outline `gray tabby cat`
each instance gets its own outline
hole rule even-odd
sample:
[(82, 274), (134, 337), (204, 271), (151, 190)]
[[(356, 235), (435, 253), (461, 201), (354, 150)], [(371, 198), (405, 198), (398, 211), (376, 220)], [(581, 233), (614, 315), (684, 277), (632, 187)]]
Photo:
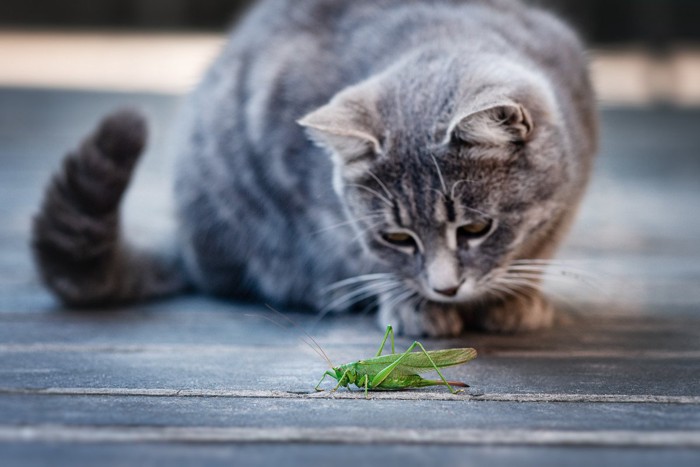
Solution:
[(67, 161), (50, 185), (33, 230), (33, 250), (45, 283), (68, 305), (85, 306), (137, 300), (176, 293), (191, 287), (214, 294), (319, 310), (342, 309), (375, 295), (379, 302), (378, 320), (407, 335), (457, 335), (466, 325), (502, 332), (536, 329), (552, 323), (552, 307), (537, 291), (537, 260), (550, 258), (567, 230), (586, 185), (596, 147), (596, 113), (582, 48), (572, 31), (549, 14), (509, 0), (261, 0), (241, 24), (186, 105), (175, 192), (179, 218), (179, 248), (169, 256), (133, 250), (119, 232), (119, 204), (145, 140), (145, 125), (140, 114), (125, 110), (108, 117)]

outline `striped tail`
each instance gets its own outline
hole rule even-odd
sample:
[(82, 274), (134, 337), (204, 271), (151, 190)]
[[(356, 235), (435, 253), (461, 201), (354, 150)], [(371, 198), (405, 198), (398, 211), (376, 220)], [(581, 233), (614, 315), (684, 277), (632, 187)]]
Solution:
[(122, 110), (107, 116), (77, 149), (66, 156), (60, 169), (48, 184), (40, 210), (33, 222), (31, 243), (37, 268), (44, 283), (66, 304), (72, 306), (91, 306), (133, 301), (173, 294), (186, 288), (188, 284), (178, 256), (173, 252), (162, 254), (138, 251), (127, 243), (120, 232), (120, 204), (146, 140), (146, 123), (142, 115), (132, 110)]

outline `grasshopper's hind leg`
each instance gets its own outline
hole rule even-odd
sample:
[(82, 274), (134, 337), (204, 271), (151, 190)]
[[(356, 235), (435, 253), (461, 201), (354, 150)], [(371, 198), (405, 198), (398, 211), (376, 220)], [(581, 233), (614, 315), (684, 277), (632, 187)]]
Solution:
[(386, 331), (377, 353), (376, 353), (375, 357), (379, 357), (382, 353), (388, 337), (390, 336), (391, 340), (391, 346), (392, 354), (395, 354), (394, 335), (393, 329), (391, 325), (387, 325)]
[(450, 391), (453, 394), (459, 393), (464, 391), (462, 390), (456, 390), (453, 388), (442, 374), (440, 370), (433, 360), (429, 353), (426, 350), (420, 342), (415, 341), (409, 349), (411, 349), (417, 346), (419, 347), (430, 362), (434, 369), (440, 377), (442, 381)]

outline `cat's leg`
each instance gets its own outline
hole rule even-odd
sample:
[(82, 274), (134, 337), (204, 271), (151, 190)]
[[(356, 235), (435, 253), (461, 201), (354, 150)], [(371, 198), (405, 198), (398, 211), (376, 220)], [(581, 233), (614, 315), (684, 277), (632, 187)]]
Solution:
[(501, 301), (492, 302), (477, 308), (471, 313), (475, 326), (490, 332), (512, 333), (536, 330), (551, 327), (554, 320), (554, 309), (550, 302), (538, 292), (527, 296), (521, 296)]
[(389, 297), (380, 296), (377, 319), (380, 326), (384, 327), (391, 325), (397, 334), (406, 336), (421, 337), (419, 336), (438, 337), (457, 336), (462, 332), (464, 325), (462, 316), (457, 308), (453, 305), (430, 302), (422, 302), (417, 305), (415, 301), (409, 300), (397, 304)]

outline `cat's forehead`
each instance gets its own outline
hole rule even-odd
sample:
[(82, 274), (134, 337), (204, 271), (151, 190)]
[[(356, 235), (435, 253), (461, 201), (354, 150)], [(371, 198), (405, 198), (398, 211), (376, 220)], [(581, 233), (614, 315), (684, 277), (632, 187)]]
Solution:
[(503, 188), (510, 183), (517, 183), (523, 172), (515, 163), (495, 159), (478, 157), (478, 149), (470, 149), (466, 150), (438, 148), (416, 144), (410, 141), (402, 141), (391, 148), (382, 160), (372, 170), (389, 179), (391, 184), (399, 188), (419, 193), (439, 191), (452, 197), (467, 196), (473, 197), (498, 188)]
[[(423, 154), (406, 152), (375, 167), (366, 181), (382, 189), (383, 183), (397, 203), (400, 211), (414, 220), (426, 218), (433, 222), (441, 219), (447, 222), (454, 222), (478, 211), (468, 210), (469, 205), (481, 210), (495, 209), (507, 183), (505, 172), (478, 161), (454, 160), (447, 164), (444, 154), (439, 157), (431, 153)], [(500, 189), (494, 190), (497, 185)]]
[(427, 99), (423, 102), (411, 102), (406, 99), (398, 102), (384, 102), (378, 106), (378, 111), (382, 125), (387, 149), (405, 152), (415, 150), (419, 152), (426, 147), (433, 147), (440, 143), (444, 138), (447, 126), (454, 113), (454, 107), (450, 99), (442, 99), (434, 95), (431, 99)]

